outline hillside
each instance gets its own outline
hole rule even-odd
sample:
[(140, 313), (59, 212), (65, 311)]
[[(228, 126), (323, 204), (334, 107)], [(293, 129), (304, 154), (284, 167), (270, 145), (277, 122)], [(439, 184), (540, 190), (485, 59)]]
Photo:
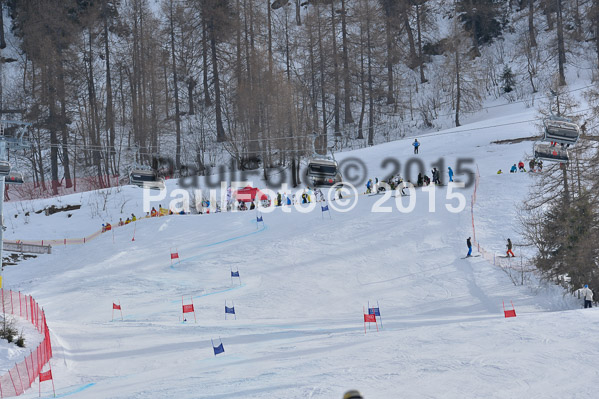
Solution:
[[(471, 233), (470, 197), (473, 187), (459, 191), (467, 198), (463, 211), (453, 214), (445, 206), (458, 206), (457, 200), (447, 198), (448, 186), (437, 187), (433, 201), (430, 192), (418, 188), (412, 196), (399, 198), (403, 207), (415, 200), (414, 211), (401, 213), (394, 197), (379, 205), (392, 207), (392, 212), (372, 212), (383, 197), (360, 195), (352, 211), (324, 213), (275, 210), (263, 214), (264, 224), (256, 224), (255, 211), (151, 218), (110, 231), (83, 245), (55, 246), (52, 253), (5, 269), (5, 287), (32, 294), (45, 308), (54, 348), (52, 366), (58, 395), (76, 398), (232, 398), (339, 398), (350, 388), (359, 389), (366, 398), (428, 397), (433, 398), (491, 397), (495, 398), (536, 396), (545, 398), (592, 397), (599, 344), (599, 314), (596, 309), (580, 310), (581, 302), (533, 276), (525, 286), (515, 286), (504, 271), (479, 257), (467, 259), (465, 240)], [(469, 168), (479, 168), (480, 176), (475, 213), (478, 240), (487, 250), (503, 252), (507, 236), (517, 243), (521, 240), (515, 220), (517, 208), (536, 177), (528, 173), (496, 175), (531, 152), (531, 142), (497, 145), (491, 141), (537, 135), (532, 111), (523, 109), (521, 113), (498, 112), (465, 127), (420, 137), (422, 147), (418, 157), (428, 169), (440, 159), (455, 169), (458, 158), (472, 158)], [(91, 214), (89, 205), (99, 193), (83, 193), (76, 197), (7, 204), (7, 216), (24, 208), (39, 209), (53, 201), (64, 205), (77, 198), (83, 206), (70, 217), (60, 213), (51, 216), (31, 215), (27, 226), (20, 214), (6, 233), (9, 239), (77, 237), (92, 233), (103, 221), (115, 221), (141, 207), (141, 191), (127, 186), (112, 196), (102, 216)], [(367, 177), (383, 176), (390, 166), (380, 164), (387, 156), (400, 160), (402, 169), (412, 155), (411, 138), (341, 154), (340, 161), (355, 156), (367, 165)], [(372, 326), (364, 332), (362, 308), (377, 303), (380, 308), (379, 331)], [(182, 323), (181, 300), (189, 304), (192, 297), (198, 323), (189, 313)], [(517, 318), (504, 319), (502, 301), (515, 304)], [(111, 303), (121, 303), (124, 317), (111, 321)], [(222, 338), (225, 353), (214, 356), (210, 340), (218, 344)], [(223, 306), (235, 304), (236, 320), (225, 316)], [(171, 264), (170, 251), (177, 249), (180, 259)], [(231, 278), (231, 270), (239, 270), (241, 279)], [(36, 385), (23, 397), (35, 397)], [(41, 386), (46, 396), (52, 395), (48, 385)], [(173, 190), (176, 181), (167, 181), (168, 188)], [(468, 174), (455, 176), (465, 182)]]

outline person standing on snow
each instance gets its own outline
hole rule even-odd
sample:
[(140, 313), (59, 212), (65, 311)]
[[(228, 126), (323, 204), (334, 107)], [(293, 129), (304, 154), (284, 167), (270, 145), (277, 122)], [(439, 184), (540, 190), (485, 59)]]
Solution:
[(592, 290), (588, 288), (588, 287), (587, 283), (586, 285), (585, 283), (584, 288), (580, 289), (580, 293), (583, 295), (584, 303), (584, 308), (592, 308), (593, 294)]
[(454, 175), (452, 168), (450, 167), (448, 167), (449, 182), (453, 182), (453, 173)]
[(471, 257), (472, 252), (472, 248), (471, 237), (468, 237), (467, 241), (468, 253), (466, 257)]
[(514, 253), (512, 251), (512, 247), (513, 249), (512, 243), (510, 239), (511, 238), (508, 238), (506, 248), (507, 246), (507, 251), (506, 253), (508, 257), (511, 255), (511, 257), (515, 257)]
[(366, 194), (370, 194), (371, 193), (373, 184), (372, 179), (369, 179), (366, 185), (367, 190), (366, 193)]
[(412, 145), (414, 146), (414, 154), (418, 154), (420, 152), (418, 152), (420, 144), (416, 138)]
[(510, 173), (515, 173), (517, 172), (517, 168), (516, 164), (513, 164), (513, 165), (510, 170)]
[(520, 172), (526, 172), (526, 171), (524, 167), (525, 166), (523, 162), (524, 161), (520, 161), (518, 164), (518, 168)]

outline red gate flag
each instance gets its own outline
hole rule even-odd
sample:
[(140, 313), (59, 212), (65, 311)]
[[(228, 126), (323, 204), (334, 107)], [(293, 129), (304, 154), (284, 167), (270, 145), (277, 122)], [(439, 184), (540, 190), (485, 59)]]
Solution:
[(177, 259), (179, 258), (178, 253), (171, 253), (171, 260), (173, 259)]
[(364, 322), (372, 322), (376, 323), (376, 315), (374, 314), (364, 314)]
[(364, 325), (364, 331), (366, 335), (366, 323), (375, 323), (377, 330), (378, 333), (378, 324), (376, 321), (376, 315), (374, 314), (366, 313), (364, 308), (363, 306)]
[(51, 370), (49, 370), (45, 372), (41, 372), (39, 375), (39, 382), (41, 382), (53, 379)]
[(121, 306), (114, 303), (113, 304), (113, 310), (121, 310)]
[(191, 304), (184, 304), (184, 300), (182, 296), (182, 309), (183, 317), (184, 321), (186, 321), (185, 316), (186, 313), (193, 313), (194, 315), (194, 322), (198, 323), (197, 322), (193, 302), (193, 298), (190, 298), (190, 300)]
[(516, 317), (515, 307), (514, 306), (512, 301), (510, 301), (512, 305), (513, 310), (507, 310), (506, 311), (504, 302), (502, 301), (504, 312), (504, 314), (505, 318)]

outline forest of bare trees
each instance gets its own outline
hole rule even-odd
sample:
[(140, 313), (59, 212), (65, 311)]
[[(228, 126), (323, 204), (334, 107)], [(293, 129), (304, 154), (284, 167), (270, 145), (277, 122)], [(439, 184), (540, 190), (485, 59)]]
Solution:
[[(2, 0), (3, 21), (0, 41), (3, 77), (0, 95), (2, 117), (32, 122), (31, 147), (19, 161), (31, 180), (55, 192), (59, 186), (70, 187), (76, 178), (93, 176), (99, 187), (108, 185), (108, 176), (126, 176), (132, 165), (148, 165), (158, 169), (160, 157), (173, 159), (174, 175), (190, 166), (202, 173), (232, 158), (239, 169), (289, 167), (297, 184), (300, 160), (312, 153), (312, 135), (319, 153), (371, 145), (383, 140), (437, 127), (447, 122), (459, 127), (467, 113), (480, 109), (483, 98), (505, 96), (500, 76), (507, 67), (514, 72), (515, 86), (507, 98), (512, 101), (546, 89), (558, 78), (560, 85), (567, 84), (567, 67), (584, 61), (596, 68), (599, 63), (599, 0), (329, 0), (105, 0)], [(4, 114), (9, 109), (24, 110), (20, 115)], [(504, 43), (506, 34), (514, 40)]]

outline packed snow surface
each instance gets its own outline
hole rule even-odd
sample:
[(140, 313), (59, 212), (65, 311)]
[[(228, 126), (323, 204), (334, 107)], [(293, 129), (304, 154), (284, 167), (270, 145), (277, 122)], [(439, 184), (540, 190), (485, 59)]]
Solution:
[[(55, 246), (52, 253), (5, 268), (5, 287), (31, 294), (45, 308), (54, 350), (52, 365), (57, 394), (77, 398), (341, 398), (346, 389), (359, 389), (365, 398), (594, 398), (599, 377), (599, 311), (580, 309), (580, 302), (553, 286), (533, 281), (516, 287), (505, 272), (479, 257), (466, 259), (466, 238), (472, 235), (470, 208), (471, 187), (456, 191), (466, 198), (462, 212), (450, 212), (446, 206), (458, 207), (460, 200), (449, 197), (447, 185), (430, 192), (419, 188), (408, 198), (359, 195), (355, 208), (347, 212), (322, 213), (318, 204), (313, 212), (275, 210), (263, 215), (264, 223), (256, 223), (255, 211), (151, 218), (113, 230), (84, 245)], [(443, 180), (447, 182), (447, 165), (456, 171), (457, 159), (472, 158), (464, 167), (481, 172), (477, 203), (474, 208), (478, 239), (487, 250), (503, 251), (508, 237), (518, 244), (516, 210), (534, 178), (529, 174), (495, 174), (530, 155), (532, 141), (506, 145), (490, 144), (495, 140), (537, 135), (535, 124), (527, 121), (534, 119), (534, 109), (488, 118), (463, 127), (421, 137), (420, 155), (429, 176), (431, 165), (444, 158)], [(86, 193), (55, 199), (5, 205), (6, 239), (78, 238), (96, 231), (106, 219), (114, 223), (132, 212), (143, 216), (141, 189), (125, 187), (105, 201), (99, 193)], [(393, 165), (381, 163), (387, 156), (400, 160), (402, 177), (407, 160), (414, 157), (410, 139), (337, 155), (339, 160), (357, 156), (368, 166), (368, 177), (385, 177)], [(82, 209), (49, 215), (31, 213), (26, 222), (24, 211), (40, 209), (49, 204), (83, 204)], [(362, 308), (379, 304), (381, 317), (364, 332)], [(515, 306), (517, 318), (503, 318), (503, 303)], [(412, 212), (399, 212), (397, 201), (406, 209), (410, 200), (416, 202)], [(212, 346), (222, 341), (225, 352), (215, 357)], [(196, 307), (182, 319), (182, 302)], [(121, 303), (123, 319), (117, 310), (112, 321), (112, 303)], [(34, 384), (24, 397), (37, 397), (38, 385)], [(43, 382), (42, 393), (51, 397), (51, 383)], [(224, 305), (235, 307), (236, 317), (224, 313)], [(377, 206), (388, 207), (391, 212), (372, 212)], [(456, 175), (456, 179), (467, 182), (469, 174)], [(171, 249), (180, 255), (171, 265)], [(231, 277), (231, 270), (239, 271), (240, 279)]]

